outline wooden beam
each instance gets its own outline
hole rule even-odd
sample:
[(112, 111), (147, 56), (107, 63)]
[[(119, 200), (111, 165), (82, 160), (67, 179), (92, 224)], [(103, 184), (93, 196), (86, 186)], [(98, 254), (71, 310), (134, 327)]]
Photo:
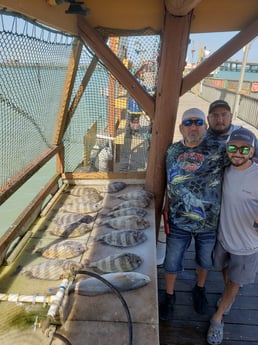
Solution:
[(56, 145), (60, 144), (60, 143), (63, 138), (64, 133), (69, 122), (71, 116), (68, 112), (74, 82), (78, 68), (82, 47), (82, 42), (78, 39), (76, 39), (75, 43), (72, 50), (69, 63), (65, 82), (63, 91), (61, 99), (61, 103), (58, 115), (57, 123), (54, 137), (53, 142)]
[(224, 62), (237, 52), (249, 42), (253, 39), (258, 35), (258, 18), (257, 18), (245, 28), (219, 49), (206, 59), (198, 66), (191, 72), (183, 78), (181, 94), (182, 95), (192, 88), (195, 85)]
[(0, 265), (3, 260), (10, 245), (18, 236), (23, 236), (38, 216), (41, 210), (42, 205), (47, 196), (54, 193), (58, 190), (58, 180), (60, 179), (60, 175), (55, 175), (45, 186), (32, 201), (27, 207), (18, 217), (14, 222), (10, 228), (6, 231), (0, 239)]
[(34, 160), (25, 168), (16, 175), (9, 180), (5, 185), (1, 186), (0, 193), (0, 205), (4, 203), (7, 199), (33, 175), (59, 151), (59, 147), (55, 146), (40, 155)]
[(154, 100), (144, 89), (136, 79), (127, 69), (123, 64), (106, 44), (104, 41), (102, 36), (87, 23), (86, 19), (78, 16), (78, 31), (81, 38), (95, 53), (98, 57), (118, 80), (128, 91), (133, 98), (141, 105), (144, 110), (149, 116), (152, 120), (154, 117)]
[(76, 109), (83, 94), (94, 71), (99, 60), (98, 59), (96, 56), (93, 56), (93, 57), (90, 64), (89, 65), (81, 83), (78, 89), (70, 107), (68, 111), (68, 112), (65, 125), (64, 126), (64, 132), (65, 132), (73, 116)]
[(145, 180), (146, 174), (146, 173), (142, 171), (143, 172), (130, 172), (126, 173), (100, 172), (85, 173), (81, 172), (66, 172), (61, 175), (62, 179), (65, 180), (69, 180), (69, 182), (77, 180), (96, 180), (100, 179), (100, 180), (125, 179), (134, 179), (136, 180), (141, 179)]
[(150, 149), (146, 179), (146, 189), (154, 193), (155, 197), (156, 217), (156, 229), (158, 234), (164, 196), (165, 184), (165, 151), (172, 140), (174, 131), (181, 87), (182, 75), (185, 64), (185, 60), (189, 37), (189, 31), (192, 14), (190, 13), (183, 17), (174, 17), (166, 11), (161, 54), (161, 61), (159, 71), (159, 78), (156, 97), (156, 108), (155, 119), (152, 130), (152, 140)]

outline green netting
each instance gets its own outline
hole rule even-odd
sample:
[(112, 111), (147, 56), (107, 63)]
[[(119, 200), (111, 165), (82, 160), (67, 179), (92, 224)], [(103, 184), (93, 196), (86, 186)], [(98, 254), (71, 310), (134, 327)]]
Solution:
[[(62, 33), (1, 10), (0, 15), (0, 137), (1, 148), (0, 185), (3, 185), (25, 168), (29, 163), (53, 145), (57, 127), (57, 119), (64, 89), (73, 45), (77, 38)], [(70, 172), (76, 169), (89, 172), (102, 171), (145, 171), (150, 140), (151, 122), (148, 116), (143, 110), (128, 109), (130, 102), (135, 102), (127, 92), (104, 66), (101, 61), (98, 61), (87, 83), (83, 94), (67, 128), (63, 139), (65, 148), (65, 171)], [(111, 37), (106, 43), (113, 49), (115, 39), (115, 52), (132, 74), (138, 77), (140, 81), (151, 95), (155, 93), (157, 69), (157, 58), (159, 51), (160, 37), (156, 35), (148, 36), (118, 37)], [(89, 47), (83, 46), (82, 52), (70, 102), (71, 106), (83, 80), (95, 58)], [(132, 116), (139, 120), (135, 130), (130, 127)]]
[(0, 129), (1, 154), (0, 183), (4, 184), (48, 148), (51, 147), (56, 123), (56, 118), (58, 110), (73, 40), (72, 38), (64, 37), (58, 33), (50, 32), (46, 29), (30, 24), (23, 19), (1, 14), (0, 29)]
[[(149, 116), (140, 108), (130, 109), (129, 103), (135, 102), (127, 92), (99, 60), (90, 79), (76, 111), (64, 137), (65, 147), (65, 171), (72, 171), (77, 168), (81, 171), (113, 171), (117, 172), (142, 171), (146, 170), (146, 165), (150, 141), (151, 123)], [(159, 35), (151, 36), (115, 37), (107, 42), (111, 46), (111, 40), (116, 40), (116, 53), (133, 75), (136, 75), (149, 93), (154, 96), (156, 86), (157, 66), (157, 58), (159, 50)], [(77, 91), (84, 75), (94, 56), (87, 47), (83, 48), (71, 103)], [(92, 138), (92, 134), (90, 129), (96, 121), (97, 127), (96, 139)], [(85, 143), (85, 137), (87, 140), (87, 130), (90, 134), (90, 140)], [(132, 117), (140, 123), (131, 124)]]

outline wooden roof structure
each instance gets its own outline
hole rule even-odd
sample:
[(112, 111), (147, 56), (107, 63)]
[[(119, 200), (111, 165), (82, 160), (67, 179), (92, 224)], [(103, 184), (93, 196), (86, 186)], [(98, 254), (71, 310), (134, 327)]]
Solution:
[[(153, 121), (152, 139), (146, 176), (146, 188), (156, 194), (156, 217), (157, 227), (159, 226), (160, 214), (163, 202), (165, 186), (164, 153), (173, 136), (179, 99), (182, 95), (240, 49), (257, 36), (258, 32), (258, 7), (257, 0), (158, 0), (133, 0), (129, 1), (113, 0), (83, 0), (86, 16), (65, 13), (69, 6), (78, 1), (64, 0), (0, 0), (0, 6), (19, 13), (39, 22), (71, 34), (78, 35), (96, 54), (99, 58), (119, 81), (140, 104)], [(161, 34), (162, 43), (159, 61), (159, 70), (156, 97), (151, 97), (141, 86), (105, 43), (101, 28), (108, 33), (122, 32), (132, 36), (137, 32), (146, 31)], [(189, 42), (189, 34), (194, 33), (224, 32), (227, 31), (237, 31), (237, 35), (215, 52), (184, 78), (183, 74), (187, 49)]]

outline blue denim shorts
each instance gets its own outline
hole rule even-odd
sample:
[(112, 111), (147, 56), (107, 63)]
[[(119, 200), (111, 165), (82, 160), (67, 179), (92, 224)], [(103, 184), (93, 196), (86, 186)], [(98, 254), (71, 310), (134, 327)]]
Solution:
[(164, 264), (163, 266), (166, 273), (173, 274), (179, 273), (183, 271), (183, 261), (185, 252), (189, 247), (193, 238), (195, 242), (195, 260), (198, 266), (203, 269), (208, 270), (212, 268), (213, 264), (213, 251), (216, 240), (216, 232), (212, 231), (194, 234), (187, 231), (176, 229), (170, 229), (170, 233), (167, 235), (166, 244), (166, 252)]

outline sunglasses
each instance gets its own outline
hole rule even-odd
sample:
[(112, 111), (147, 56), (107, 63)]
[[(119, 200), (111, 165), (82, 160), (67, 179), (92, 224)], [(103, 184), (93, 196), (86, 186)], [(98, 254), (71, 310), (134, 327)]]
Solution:
[(230, 153), (237, 153), (238, 150), (240, 154), (245, 155), (249, 154), (251, 148), (247, 146), (243, 146), (239, 147), (235, 145), (227, 145), (227, 151)]
[(194, 123), (197, 126), (202, 126), (204, 124), (204, 120), (200, 119), (193, 120), (189, 119), (185, 120), (181, 123), (185, 126), (188, 127), (193, 125)]

